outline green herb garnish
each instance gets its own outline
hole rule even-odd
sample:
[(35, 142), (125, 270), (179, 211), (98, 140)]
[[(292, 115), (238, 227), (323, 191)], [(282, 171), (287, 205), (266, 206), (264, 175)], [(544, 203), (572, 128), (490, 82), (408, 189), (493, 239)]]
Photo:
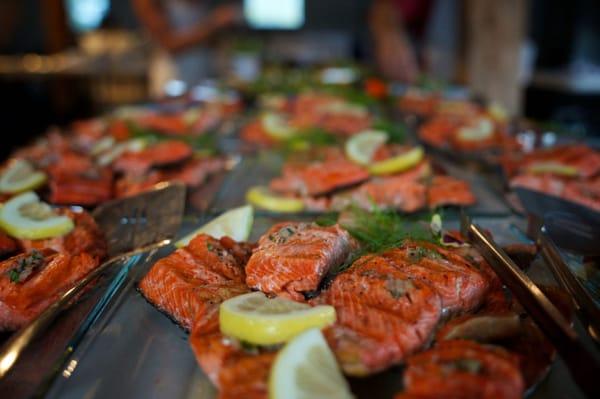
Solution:
[(30, 254), (16, 261), (14, 267), (7, 271), (7, 275), (12, 283), (20, 283), (26, 280), (33, 272), (44, 264), (44, 255), (40, 251), (33, 249)]

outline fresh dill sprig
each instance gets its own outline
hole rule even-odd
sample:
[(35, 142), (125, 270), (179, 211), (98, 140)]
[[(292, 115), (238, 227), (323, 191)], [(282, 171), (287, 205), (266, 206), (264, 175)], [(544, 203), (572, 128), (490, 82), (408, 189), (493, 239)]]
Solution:
[(389, 120), (381, 118), (373, 123), (373, 129), (383, 131), (387, 133), (389, 143), (401, 144), (406, 141), (407, 133), (407, 127), (403, 123), (397, 122), (393, 122)]
[(365, 255), (381, 253), (394, 248), (401, 246), (405, 240), (425, 241), (434, 243), (438, 243), (437, 235), (430, 228), (431, 215), (408, 216), (399, 214), (395, 211), (385, 210), (375, 206), (369, 211), (353, 205), (339, 217), (335, 214), (322, 215), (315, 223), (323, 226), (330, 225), (337, 221), (354, 238), (359, 242), (361, 248), (337, 269), (336, 273), (346, 269), (353, 264), (356, 260)]

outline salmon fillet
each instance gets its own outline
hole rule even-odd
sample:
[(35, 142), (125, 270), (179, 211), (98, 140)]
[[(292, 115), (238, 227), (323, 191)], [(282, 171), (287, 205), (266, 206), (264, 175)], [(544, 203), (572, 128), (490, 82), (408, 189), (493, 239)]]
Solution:
[(268, 395), (268, 380), (270, 369), (276, 353), (267, 351), (263, 351), (256, 353), (250, 353), (241, 348), (239, 344), (232, 340), (226, 338), (219, 332), (218, 309), (218, 304), (213, 304), (197, 317), (190, 335), (190, 344), (200, 366), (215, 386), (219, 388), (219, 399), (249, 398), (254, 399), (266, 399)]
[(476, 199), (470, 188), (470, 184), (465, 181), (448, 176), (435, 176), (431, 181), (427, 191), (428, 205), (431, 210), (441, 206), (453, 205), (458, 206), (466, 206), (473, 205), (476, 201)]
[(423, 281), (432, 287), (440, 296), (443, 308), (453, 313), (472, 310), (481, 304), (488, 287), (488, 282), (486, 277), (459, 255), (433, 244), (422, 242), (407, 242), (400, 248), (388, 251), (382, 255), (389, 262), (408, 276)]
[(244, 283), (245, 276), (243, 267), (247, 260), (250, 253), (250, 246), (246, 244), (237, 244), (227, 237), (217, 240), (202, 233), (193, 239), (186, 247), (178, 249), (172, 254), (156, 262), (145, 277), (141, 281), (139, 285), (140, 290), (147, 300), (164, 312), (184, 328), (190, 330), (195, 319), (207, 311), (211, 307), (233, 296), (239, 295), (248, 291), (247, 287)]
[(16, 241), (7, 235), (0, 231), (0, 261), (18, 251), (18, 245)]
[(50, 193), (48, 198), (51, 203), (61, 205), (70, 205), (93, 206), (112, 199), (113, 183), (113, 174), (110, 169), (93, 166), (82, 170), (70, 169), (68, 165), (60, 163), (47, 169), (49, 176), (49, 185)]
[(113, 164), (113, 169), (119, 172), (136, 175), (144, 175), (151, 167), (157, 167), (166, 166), (182, 162), (190, 158), (193, 154), (192, 148), (187, 144), (180, 141), (172, 140), (157, 143), (139, 152), (127, 152), (119, 157)]
[(422, 348), (428, 341), (440, 318), (442, 309), (440, 299), (436, 292), (427, 284), (411, 277), (397, 268), (384, 257), (376, 255), (366, 255), (357, 260), (349, 269), (336, 276), (329, 288), (312, 301), (313, 304), (329, 304), (336, 308), (337, 322), (325, 332), (329, 343), (346, 374), (360, 376), (374, 373), (399, 363), (407, 356)]
[(407, 366), (404, 373), (404, 380), (405, 392), (395, 397), (395, 399), (419, 398), (476, 399), (513, 399), (522, 398), (524, 393), (524, 381), (520, 371), (517, 357), (498, 347), (481, 345), (471, 341), (459, 340), (441, 342), (430, 350), (414, 355), (407, 360)]
[(180, 182), (191, 188), (197, 187), (204, 183), (209, 176), (224, 169), (225, 167), (225, 159), (216, 157), (188, 160), (179, 167), (174, 170), (152, 170), (144, 175), (126, 175), (118, 179), (115, 185), (115, 196), (119, 198), (135, 195), (151, 189), (157, 184), (163, 182)]
[(99, 265), (99, 259), (84, 252), (78, 254), (58, 253), (50, 249), (37, 250), (33, 249), (25, 253), (19, 254), (0, 263), (0, 331), (15, 330), (25, 326), (56, 300), (61, 292), (69, 288)]
[(275, 225), (264, 235), (260, 238), (258, 247), (252, 255), (246, 267), (246, 282), (249, 287), (268, 293), (288, 296), (296, 300), (303, 300), (303, 292), (316, 290), (323, 277), (331, 270), (340, 265), (350, 256), (355, 244), (348, 232), (344, 230), (338, 225), (327, 227), (321, 227), (313, 224), (294, 222), (284, 222)]
[(394, 209), (409, 213), (425, 208), (427, 195), (426, 186), (421, 182), (412, 178), (401, 175), (393, 176), (374, 179), (349, 192), (334, 195), (331, 202), (331, 209), (338, 210), (342, 210), (351, 205), (355, 205), (367, 210), (371, 210), (375, 206), (382, 209)]
[(274, 191), (287, 194), (291, 194), (305, 196), (313, 196), (322, 195), (341, 188), (361, 183), (369, 178), (368, 172), (362, 167), (352, 162), (342, 158), (322, 160), (303, 164), (286, 164), (283, 168), (281, 177), (273, 179), (270, 184), (270, 188)]
[(81, 253), (86, 253), (98, 260), (104, 259), (107, 254), (107, 247), (104, 235), (90, 214), (84, 211), (75, 212), (67, 208), (59, 208), (58, 213), (69, 217), (73, 220), (75, 227), (70, 233), (64, 236), (40, 240), (28, 240), (22, 239), (18, 241), (25, 252), (35, 249), (41, 250), (47, 248), (52, 249), (57, 252), (65, 252), (73, 255), (77, 255)]

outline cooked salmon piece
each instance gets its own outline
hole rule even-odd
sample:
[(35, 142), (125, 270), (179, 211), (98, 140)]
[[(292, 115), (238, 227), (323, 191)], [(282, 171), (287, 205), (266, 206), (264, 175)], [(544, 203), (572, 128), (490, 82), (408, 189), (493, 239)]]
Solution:
[(513, 399), (522, 398), (524, 393), (524, 380), (520, 371), (517, 357), (498, 347), (483, 345), (467, 340), (442, 341), (431, 349), (408, 358), (403, 380), (404, 380), (405, 392), (395, 397), (395, 399), (417, 398), (478, 399)]
[(218, 240), (203, 234), (199, 234), (187, 246), (156, 262), (145, 277), (141, 281), (139, 285), (140, 290), (147, 300), (164, 312), (184, 328), (189, 330), (197, 316), (205, 313), (213, 306), (233, 296), (239, 295), (248, 291), (247, 287), (244, 283), (245, 276), (243, 267), (249, 256), (251, 249), (250, 245), (233, 243), (231, 239), (226, 237)]
[(208, 157), (210, 158), (192, 159), (185, 162), (179, 167), (173, 170), (152, 170), (144, 175), (125, 175), (117, 180), (115, 186), (115, 196), (119, 198), (135, 195), (151, 189), (157, 184), (163, 182), (180, 182), (191, 188), (197, 187), (204, 183), (209, 176), (224, 169), (226, 164), (226, 159), (218, 157)]
[(268, 378), (271, 365), (275, 357), (275, 352), (263, 350), (252, 353), (246, 351), (234, 340), (228, 339), (220, 333), (218, 317), (219, 302), (206, 307), (202, 313), (198, 314), (190, 335), (190, 343), (200, 367), (219, 390), (219, 399), (249, 398), (264, 399), (268, 398)]
[(307, 163), (289, 163), (284, 165), (281, 177), (273, 179), (269, 185), (272, 190), (280, 193), (305, 196), (316, 196), (326, 194), (332, 191), (361, 183), (369, 178), (369, 173), (362, 167), (352, 162), (341, 157), (331, 157), (322, 161), (315, 161)]
[(58, 298), (59, 294), (72, 286), (99, 265), (99, 260), (87, 253), (71, 254), (66, 252), (58, 253), (51, 249), (45, 249), (39, 250), (33, 249), (0, 262), (0, 331), (15, 330), (25, 326), (36, 317)]
[(402, 247), (385, 252), (382, 256), (395, 267), (412, 278), (420, 280), (428, 284), (437, 292), (441, 299), (442, 307), (446, 310), (455, 313), (474, 309), (482, 303), (488, 287), (488, 282), (486, 278), (475, 266), (470, 264), (461, 256), (437, 245), (425, 242), (405, 242)]
[(337, 319), (335, 324), (326, 330), (326, 337), (345, 373), (350, 375), (361, 376), (375, 373), (402, 362), (407, 356), (422, 348), (429, 340), (440, 318), (442, 309), (439, 296), (429, 285), (404, 273), (380, 255), (365, 255), (357, 260), (350, 268), (335, 277), (330, 287), (310, 302), (314, 304), (329, 304), (336, 308)]
[(333, 196), (331, 203), (331, 209), (338, 210), (342, 210), (351, 205), (355, 205), (365, 209), (370, 210), (375, 206), (382, 209), (394, 209), (409, 213), (422, 209), (426, 206), (427, 192), (426, 186), (421, 182), (412, 178), (401, 175), (385, 177), (377, 178), (363, 184), (359, 187), (348, 192), (341, 193)]
[(323, 227), (313, 224), (297, 222), (284, 222), (275, 225), (264, 235), (260, 238), (258, 247), (252, 255), (246, 267), (246, 282), (249, 287), (260, 290), (266, 293), (288, 296), (295, 300), (303, 300), (303, 292), (316, 290), (324, 276), (347, 260), (355, 246), (355, 242), (348, 233), (338, 225)]
[(137, 118), (136, 122), (143, 128), (155, 130), (166, 134), (179, 135), (183, 135), (187, 133), (189, 129), (188, 125), (185, 121), (181, 113), (170, 114), (148, 113)]
[(465, 181), (448, 176), (434, 176), (428, 187), (427, 198), (429, 209), (434, 209), (438, 207), (447, 205), (464, 206), (472, 205), (476, 202), (476, 198), (472, 192), (469, 184)]
[(57, 163), (46, 170), (49, 176), (49, 187), (50, 191), (48, 199), (52, 204), (67, 205), (94, 206), (109, 200), (113, 197), (113, 172), (108, 168), (104, 168), (93, 165), (85, 169), (71, 169), (68, 164)]
[(219, 399), (240, 398), (267, 398), (268, 388), (267, 383), (271, 365), (276, 354), (268, 351), (249, 353), (242, 348), (239, 343), (222, 335), (219, 329), (219, 321), (218, 317), (220, 301), (217, 300), (206, 305), (197, 315), (190, 334), (190, 344), (200, 366), (212, 382), (219, 390)]
[(84, 211), (73, 211), (67, 208), (59, 208), (58, 213), (69, 217), (73, 220), (75, 227), (71, 232), (64, 236), (40, 240), (27, 240), (23, 239), (19, 240), (21, 247), (27, 252), (37, 248), (39, 250), (48, 248), (61, 253), (68, 253), (72, 255), (77, 255), (81, 253), (87, 253), (94, 258), (98, 260), (104, 259), (107, 254), (107, 247), (104, 235), (90, 214)]
[(15, 240), (4, 233), (0, 230), (0, 260), (2, 260), (18, 251), (18, 244)]
[(276, 141), (267, 133), (263, 127), (261, 120), (257, 118), (257, 119), (249, 123), (241, 129), (240, 137), (245, 141), (259, 145), (267, 147), (273, 145)]
[(124, 173), (136, 175), (144, 175), (151, 167), (158, 167), (167, 166), (182, 162), (190, 158), (193, 154), (192, 148), (187, 144), (180, 141), (172, 140), (157, 143), (139, 152), (127, 152), (119, 157), (113, 164), (114, 170)]

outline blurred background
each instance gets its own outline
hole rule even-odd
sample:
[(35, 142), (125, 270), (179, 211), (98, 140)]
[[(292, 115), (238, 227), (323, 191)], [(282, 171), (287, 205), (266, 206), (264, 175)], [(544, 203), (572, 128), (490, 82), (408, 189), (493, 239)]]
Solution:
[(96, 114), (122, 104), (143, 103), (165, 95), (175, 95), (206, 79), (230, 81), (253, 81), (269, 63), (301, 67), (352, 60), (367, 64), (387, 79), (417, 85), (425, 80), (462, 85), (475, 95), (501, 104), (512, 114), (555, 123), (567, 129), (589, 135), (600, 135), (600, 6), (596, 0), (461, 0), (249, 0), (237, 2), (198, 0), (0, 0), (0, 116), (2, 123), (2, 155), (53, 125)]

